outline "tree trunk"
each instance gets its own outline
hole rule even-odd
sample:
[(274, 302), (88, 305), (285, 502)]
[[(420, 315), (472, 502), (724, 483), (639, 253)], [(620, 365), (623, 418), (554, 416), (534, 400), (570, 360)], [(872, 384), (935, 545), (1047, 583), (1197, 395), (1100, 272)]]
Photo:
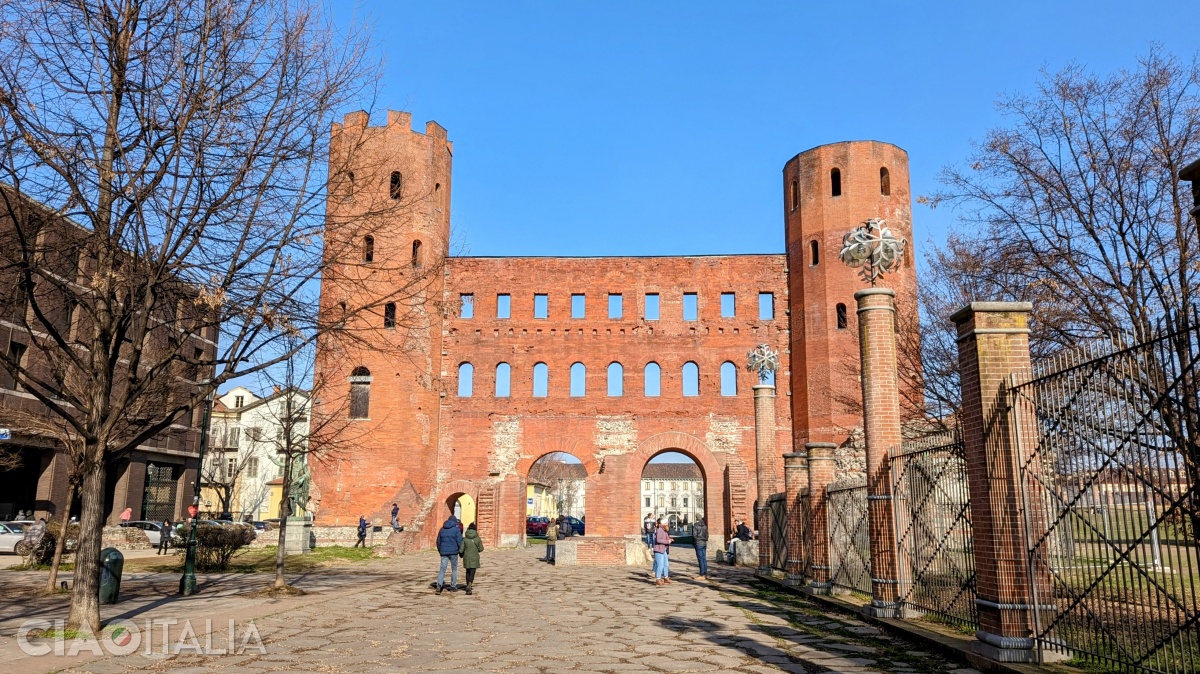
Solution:
[(46, 593), (49, 594), (54, 592), (61, 560), (65, 549), (65, 542), (67, 538), (70, 513), (76, 494), (76, 486), (72, 482), (69, 487), (67, 503), (60, 517), (60, 528), (56, 543), (46, 587)]
[(274, 588), (282, 588), (286, 587), (284, 572), (286, 556), (286, 531), (288, 518), (291, 513), (290, 500), (289, 495), (291, 466), (294, 459), (290, 452), (286, 452), (282, 470), (283, 474), (282, 494), (280, 505), (280, 525), (276, 557)]
[(92, 459), (85, 461), (80, 488), (81, 515), (80, 520), (80, 529), (67, 629), (76, 630), (87, 628), (98, 630), (100, 626), (98, 593), (101, 568), (99, 562), (102, 540), (104, 502), (106, 483), (106, 467), (100, 451), (90, 444), (84, 450)]

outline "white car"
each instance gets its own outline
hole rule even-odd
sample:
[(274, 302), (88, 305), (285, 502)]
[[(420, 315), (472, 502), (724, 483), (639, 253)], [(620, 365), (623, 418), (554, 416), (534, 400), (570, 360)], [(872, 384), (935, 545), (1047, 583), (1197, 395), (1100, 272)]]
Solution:
[(119, 526), (139, 529), (143, 530), (152, 545), (157, 546), (160, 544), (163, 526), (162, 522), (144, 521), (132, 521), (119, 524)]
[(15, 522), (0, 522), (0, 553), (11, 553), (15, 554), (16, 545), (24, 538), (26, 524)]

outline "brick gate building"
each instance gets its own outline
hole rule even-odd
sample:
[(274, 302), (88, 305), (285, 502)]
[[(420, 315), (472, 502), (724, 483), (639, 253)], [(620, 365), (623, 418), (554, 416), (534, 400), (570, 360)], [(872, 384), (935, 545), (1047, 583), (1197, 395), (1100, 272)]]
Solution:
[[(370, 126), (367, 114), (357, 111), (332, 128), (334, 157), (349, 144), (361, 145), (352, 163), (331, 171), (328, 236), (355, 259), (333, 259), (323, 280), (321, 310), (327, 316), (388, 294), (421, 272), (435, 274), (429, 285), (401, 302), (347, 321), (346, 329), (368, 339), (325, 341), (318, 355), (318, 377), (339, 384), (321, 396), (324, 413), (350, 415), (351, 446), (313, 465), (313, 508), (318, 526), (352, 527), (360, 514), (386, 521), (392, 502), (399, 502), (408, 527), (402, 547), (426, 547), (456, 499), (466, 493), (477, 502), (480, 533), (489, 544), (516, 545), (525, 533), (526, 475), (534, 462), (551, 452), (568, 452), (586, 468), (587, 537), (635, 536), (641, 527), (641, 475), (648, 460), (668, 450), (692, 457), (703, 473), (705, 511), (715, 538), (729, 531), (733, 518), (751, 518), (756, 498), (753, 377), (745, 368), (746, 353), (762, 342), (781, 353), (775, 402), (777, 491), (783, 488), (782, 454), (811, 442), (832, 442), (848, 447), (852, 429), (861, 425), (853, 292), (865, 286), (837, 257), (844, 233), (871, 217), (884, 217), (897, 235), (911, 239), (911, 203), (906, 152), (890, 144), (866, 140), (820, 146), (791, 158), (783, 168), (782, 189), (786, 254), (658, 257), (465, 257), (448, 255), (452, 145), (442, 127), (429, 121), (423, 134), (412, 130), (410, 114), (389, 111), (386, 126)], [(916, 280), (909, 254), (894, 281), (902, 306), (914, 303)], [(377, 217), (373, 205), (390, 199), (402, 206), (387, 217)], [(849, 448), (842, 466), (849, 472), (858, 464)]]

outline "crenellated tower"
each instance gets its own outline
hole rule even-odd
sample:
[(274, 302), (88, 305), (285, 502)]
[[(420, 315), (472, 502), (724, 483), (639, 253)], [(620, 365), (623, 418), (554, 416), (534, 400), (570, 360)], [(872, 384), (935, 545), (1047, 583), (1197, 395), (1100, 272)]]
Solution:
[[(874, 141), (849, 141), (819, 146), (795, 156), (785, 164), (783, 172), (785, 226), (789, 275), (793, 432), (794, 447), (816, 442), (843, 444), (850, 429), (861, 427), (861, 391), (857, 368), (858, 352), (855, 292), (869, 285), (837, 258), (845, 233), (871, 218), (883, 218), (896, 236), (909, 239), (900, 271), (886, 277), (884, 283), (895, 290), (898, 313), (915, 317), (917, 290), (912, 237), (912, 212), (907, 153), (895, 145)], [(898, 325), (902, 330), (908, 323), (898, 315)]]
[(326, 266), (322, 278), (320, 312), (322, 322), (342, 324), (329, 334), (319, 349), (315, 381), (323, 383), (317, 413), (336, 420), (333, 425), (350, 451), (334, 451), (311, 462), (317, 519), (324, 526), (351, 526), (361, 516), (386, 518), (393, 502), (399, 502), (406, 521), (418, 512), (436, 480), (445, 269), (449, 237), (452, 148), (445, 129), (430, 120), (423, 133), (412, 130), (410, 113), (389, 111), (385, 126), (370, 126), (368, 113), (358, 110), (332, 126), (331, 137), (325, 249)]

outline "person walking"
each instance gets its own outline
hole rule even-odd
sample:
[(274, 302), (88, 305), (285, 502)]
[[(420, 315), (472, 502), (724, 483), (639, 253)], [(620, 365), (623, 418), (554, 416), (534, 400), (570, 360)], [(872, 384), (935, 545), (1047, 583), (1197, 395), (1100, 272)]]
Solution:
[(169, 554), (170, 539), (173, 532), (172, 523), (170, 519), (167, 519), (162, 522), (162, 528), (160, 531), (160, 539), (158, 548), (156, 555), (160, 554), (165, 555)]
[(121, 513), (119, 517), (122, 524), (128, 523), (132, 516), (132, 511), (131, 507), (126, 507)]
[(484, 548), (482, 541), (477, 532), (476, 523), (470, 523), (464, 535), (461, 554), (466, 575), (466, 584), (465, 593), (470, 596), (473, 592), (473, 582), (475, 578), (476, 572), (480, 565), (480, 554)]
[(555, 563), (556, 541), (558, 537), (558, 528), (556, 522), (552, 521), (548, 523), (546, 530), (546, 555), (543, 561), (553, 564)]
[(399, 508), (398, 503), (393, 503), (391, 514), (391, 525), (394, 532), (398, 532), (402, 531), (402, 526), (400, 528), (398, 514), (399, 516)]
[(357, 543), (352, 547), (366, 547), (367, 528), (368, 526), (364, 515), (360, 515), (357, 530)]
[(457, 591), (458, 554), (463, 550), (463, 535), (459, 528), (458, 520), (451, 514), (441, 527), (436, 540), (436, 546), (441, 557), (440, 566), (436, 587), (436, 593), (441, 594), (444, 588), (445, 572), (448, 564), (451, 568), (451, 583), (450, 590), (453, 592)]
[(707, 547), (709, 536), (708, 529), (706, 523), (706, 518), (702, 517), (692, 525), (692, 532), (695, 550), (697, 556), (699, 568), (699, 578), (706, 580), (708, 579), (707, 557)]
[(670, 583), (668, 561), (669, 546), (672, 540), (667, 529), (667, 521), (665, 518), (659, 520), (655, 535), (654, 555), (655, 565), (656, 586), (661, 586)]
[(656, 528), (656, 522), (652, 517), (648, 515), (643, 524), (643, 534), (647, 547), (652, 549), (654, 545), (654, 539)]

